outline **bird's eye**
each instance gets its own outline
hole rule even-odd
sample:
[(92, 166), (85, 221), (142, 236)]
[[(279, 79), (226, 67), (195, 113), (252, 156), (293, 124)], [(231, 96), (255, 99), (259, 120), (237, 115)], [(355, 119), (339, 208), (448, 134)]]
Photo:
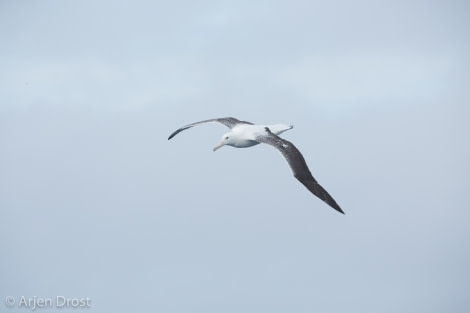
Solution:
[(228, 136), (224, 138), (226, 139), (230, 138), (228, 137)]

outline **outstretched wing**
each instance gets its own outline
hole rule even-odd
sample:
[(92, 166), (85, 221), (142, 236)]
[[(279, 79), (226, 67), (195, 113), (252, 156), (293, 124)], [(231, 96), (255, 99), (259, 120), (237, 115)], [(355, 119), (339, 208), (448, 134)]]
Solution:
[(252, 123), (244, 121), (240, 121), (234, 118), (230, 117), (225, 117), (227, 118), (219, 118), (206, 120), (190, 124), (182, 127), (177, 130), (170, 135), (168, 139), (169, 140), (182, 131), (197, 125), (209, 123), (218, 123), (222, 124), (231, 129), (236, 125), (239, 124), (251, 124), (252, 126)]
[(316, 196), (341, 213), (345, 214), (340, 207), (324, 188), (318, 183), (312, 175), (300, 151), (290, 142), (274, 134), (266, 127), (266, 132), (263, 134), (256, 137), (256, 141), (270, 145), (277, 149), (284, 157), (287, 161), (295, 177), (311, 192)]

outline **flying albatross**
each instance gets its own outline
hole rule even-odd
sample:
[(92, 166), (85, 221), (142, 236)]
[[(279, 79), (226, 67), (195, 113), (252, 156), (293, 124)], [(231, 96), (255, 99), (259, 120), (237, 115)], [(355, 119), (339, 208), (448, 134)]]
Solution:
[(282, 154), (288, 163), (295, 177), (311, 192), (316, 196), (341, 213), (345, 214), (340, 207), (324, 188), (318, 183), (312, 175), (300, 151), (290, 142), (277, 136), (286, 131), (294, 127), (291, 125), (279, 124), (271, 125), (255, 125), (249, 122), (241, 121), (231, 117), (206, 120), (194, 123), (181, 127), (170, 135), (168, 139), (169, 140), (179, 133), (194, 126), (207, 123), (220, 123), (232, 130), (221, 137), (222, 138), (217, 146), (213, 148), (213, 152), (225, 145), (241, 148), (251, 147), (260, 143), (264, 143), (274, 147)]

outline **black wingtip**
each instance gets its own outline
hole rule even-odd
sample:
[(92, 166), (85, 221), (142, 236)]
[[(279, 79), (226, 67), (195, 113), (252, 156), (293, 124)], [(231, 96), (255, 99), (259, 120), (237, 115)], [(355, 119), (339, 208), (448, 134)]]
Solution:
[(339, 212), (345, 215), (345, 212), (335, 203), (333, 204), (326, 201), (324, 201), (334, 209)]
[(180, 132), (181, 132), (181, 129), (180, 129), (176, 131), (171, 134), (168, 138), (168, 140), (172, 139), (174, 136)]

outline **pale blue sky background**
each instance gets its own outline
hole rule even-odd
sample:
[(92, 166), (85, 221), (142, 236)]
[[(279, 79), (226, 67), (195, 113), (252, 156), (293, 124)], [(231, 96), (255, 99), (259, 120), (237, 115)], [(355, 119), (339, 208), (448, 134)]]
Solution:
[[(91, 297), (91, 311), (102, 312), (466, 312), (470, 311), (470, 244), (468, 191), (470, 186), (470, 41), (470, 5), (465, 1), (78, 1), (1, 1), (0, 6), (0, 242), (1, 312), (17, 312), (4, 306), (4, 297)], [(294, 129), (282, 135), (300, 148), (315, 177), (332, 194), (347, 214), (342, 216), (316, 198), (294, 179), (280, 155), (270, 147), (260, 145), (249, 149), (224, 148), (213, 154), (212, 149), (226, 129), (218, 125), (206, 125), (189, 130), (167, 142), (168, 135), (182, 125), (209, 118), (231, 116), (257, 123), (294, 123)], [(53, 307), (40, 312), (57, 312)]]

